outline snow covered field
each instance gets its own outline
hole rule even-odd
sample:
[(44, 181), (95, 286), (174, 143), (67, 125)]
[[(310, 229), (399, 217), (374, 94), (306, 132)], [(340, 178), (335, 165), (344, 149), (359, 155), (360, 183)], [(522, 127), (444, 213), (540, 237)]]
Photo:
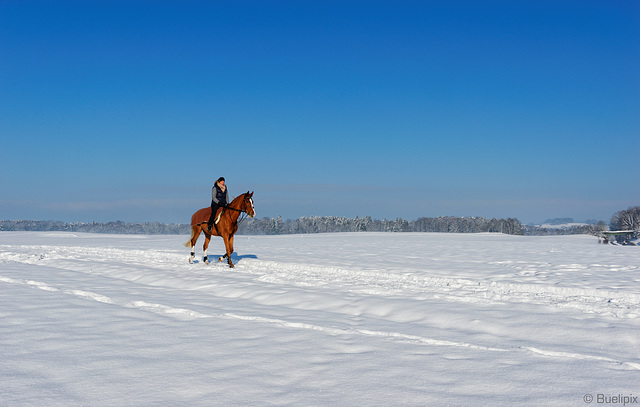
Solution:
[[(223, 264), (188, 264), (187, 236), (98, 235), (55, 232), (0, 232), (0, 406), (240, 406), (278, 405), (297, 406), (571, 406), (624, 404), (621, 397), (640, 397), (640, 248), (598, 244), (594, 236), (525, 237), (495, 234), (358, 233), (236, 237), (235, 270)], [(218, 256), (223, 253), (222, 239), (216, 239), (208, 253)], [(201, 257), (201, 239), (196, 256)]]

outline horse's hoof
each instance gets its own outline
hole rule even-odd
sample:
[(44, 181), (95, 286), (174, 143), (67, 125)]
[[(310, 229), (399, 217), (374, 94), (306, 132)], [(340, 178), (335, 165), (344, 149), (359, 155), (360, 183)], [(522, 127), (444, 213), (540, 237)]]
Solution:
[(232, 268), (236, 267), (232, 264), (229, 264), (230, 269), (231, 268)]

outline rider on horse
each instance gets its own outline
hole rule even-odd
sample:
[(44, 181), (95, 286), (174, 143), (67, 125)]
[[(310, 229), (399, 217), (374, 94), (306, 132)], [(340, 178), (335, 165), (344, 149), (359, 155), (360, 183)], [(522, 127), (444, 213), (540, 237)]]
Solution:
[(225, 177), (220, 177), (214, 184), (212, 188), (211, 215), (208, 223), (207, 230), (211, 231), (212, 227), (217, 215), (219, 208), (223, 208), (227, 206), (229, 202), (228, 197), (228, 191), (225, 184)]

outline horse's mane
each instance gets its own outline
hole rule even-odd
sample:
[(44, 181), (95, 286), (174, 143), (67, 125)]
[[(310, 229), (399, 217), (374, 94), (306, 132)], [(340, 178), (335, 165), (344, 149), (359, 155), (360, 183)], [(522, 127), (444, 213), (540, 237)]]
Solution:
[(240, 195), (233, 199), (232, 201), (229, 205), (229, 206), (232, 205), (238, 201), (245, 198), (243, 197), (248, 194), (246, 193), (244, 193)]

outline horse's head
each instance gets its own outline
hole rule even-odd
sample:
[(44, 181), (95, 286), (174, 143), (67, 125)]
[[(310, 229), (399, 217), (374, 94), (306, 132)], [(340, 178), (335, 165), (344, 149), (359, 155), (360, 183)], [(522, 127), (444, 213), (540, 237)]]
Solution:
[(248, 216), (252, 218), (255, 217), (255, 210), (252, 199), (253, 193), (248, 191), (247, 193), (243, 194), (244, 196), (242, 204), (241, 210), (247, 213)]

